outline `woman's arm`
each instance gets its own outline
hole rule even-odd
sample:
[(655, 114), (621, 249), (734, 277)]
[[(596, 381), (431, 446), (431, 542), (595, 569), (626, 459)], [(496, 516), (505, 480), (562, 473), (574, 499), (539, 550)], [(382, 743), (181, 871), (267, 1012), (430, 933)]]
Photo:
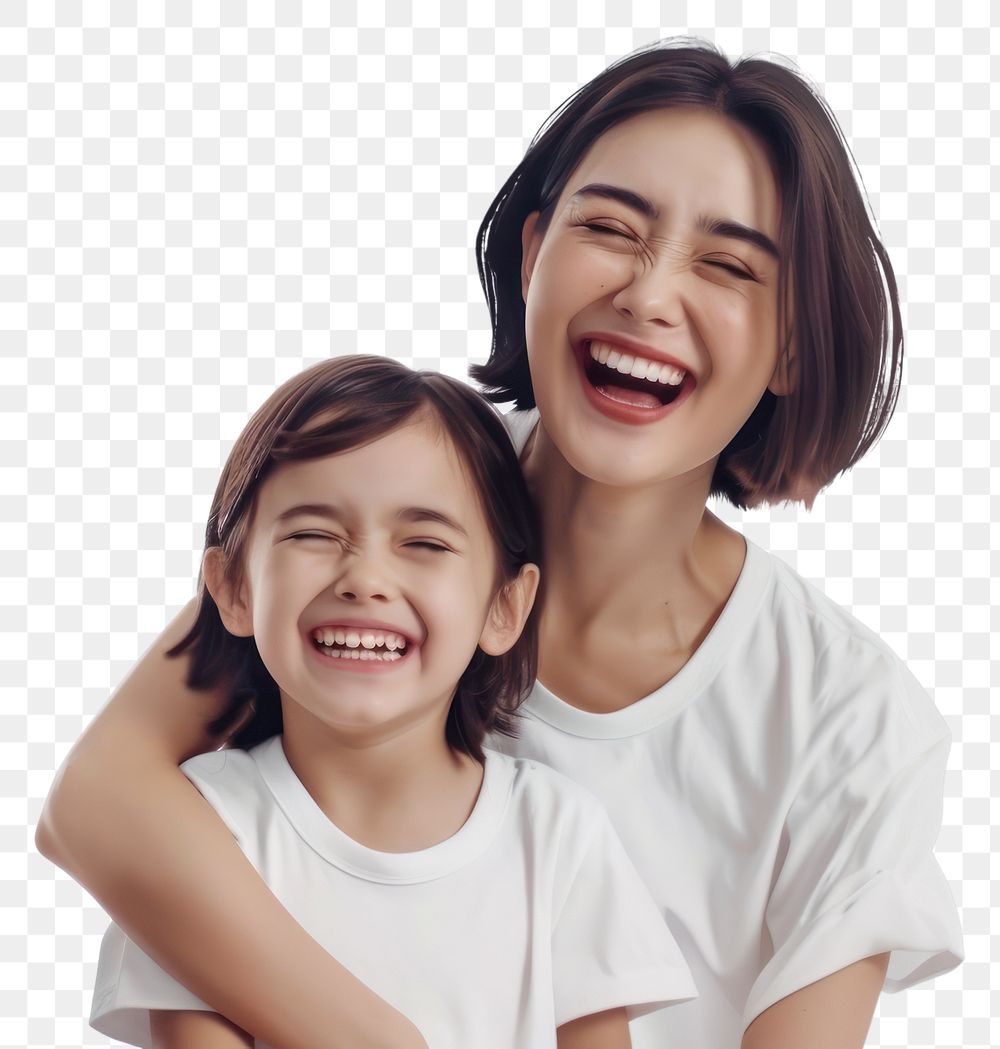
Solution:
[(557, 1030), (557, 1049), (631, 1049), (626, 1010), (622, 1007), (586, 1016), (560, 1026)]
[(859, 961), (795, 992), (774, 1004), (754, 1019), (744, 1034), (741, 1049), (800, 1049), (803, 1045), (815, 1049), (863, 1049), (889, 961), (889, 954), (882, 954)]
[(40, 851), (81, 883), (140, 947), (199, 997), (256, 1037), (287, 1049), (427, 1049), (416, 1028), (333, 959), (289, 915), (255, 872), (218, 816), (176, 766), (188, 757), (214, 745), (204, 726), (223, 701), (219, 694), (193, 692), (184, 685), (187, 657), (169, 658), (164, 654), (187, 632), (195, 613), (195, 603), (189, 604), (147, 653), (71, 751), (56, 778), (40, 820), (35, 842)]
[(193, 1011), (151, 1011), (150, 1016), (150, 1025), (152, 1037), (152, 1049), (247, 1049), (253, 1045), (252, 1037), (216, 1013)]

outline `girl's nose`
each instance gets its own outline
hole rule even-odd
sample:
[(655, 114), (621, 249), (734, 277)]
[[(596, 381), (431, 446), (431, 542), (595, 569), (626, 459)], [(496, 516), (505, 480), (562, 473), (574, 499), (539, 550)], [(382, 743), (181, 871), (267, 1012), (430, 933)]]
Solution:
[(335, 585), (337, 596), (348, 601), (387, 601), (391, 599), (394, 588), (386, 565), (378, 557), (359, 552), (355, 552), (348, 555), (345, 559)]

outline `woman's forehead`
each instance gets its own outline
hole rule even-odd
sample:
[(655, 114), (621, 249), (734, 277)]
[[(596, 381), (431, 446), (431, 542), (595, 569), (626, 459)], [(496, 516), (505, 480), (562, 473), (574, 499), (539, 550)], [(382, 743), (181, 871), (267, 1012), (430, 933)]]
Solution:
[(778, 191), (767, 150), (752, 132), (725, 116), (698, 107), (672, 107), (643, 112), (613, 126), (596, 140), (566, 183), (562, 196), (564, 204), (590, 185), (613, 186), (633, 192), (649, 204), (656, 218), (691, 217), (726, 218), (758, 228), (776, 239), (779, 220)]

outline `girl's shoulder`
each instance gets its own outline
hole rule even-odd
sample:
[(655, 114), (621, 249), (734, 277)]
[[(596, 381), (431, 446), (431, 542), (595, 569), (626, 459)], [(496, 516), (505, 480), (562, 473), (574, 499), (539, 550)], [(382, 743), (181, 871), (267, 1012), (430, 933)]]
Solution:
[(496, 749), (487, 749), (487, 760), (504, 766), (511, 785), (507, 818), (531, 828), (530, 832), (543, 841), (582, 835), (587, 837), (594, 826), (607, 818), (605, 808), (597, 796), (579, 782), (533, 758), (514, 756)]

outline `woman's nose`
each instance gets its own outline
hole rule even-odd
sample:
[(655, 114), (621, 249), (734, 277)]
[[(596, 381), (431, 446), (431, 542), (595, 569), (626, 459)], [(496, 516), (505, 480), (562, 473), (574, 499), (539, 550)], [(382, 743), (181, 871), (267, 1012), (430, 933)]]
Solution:
[(653, 264), (639, 263), (630, 280), (617, 292), (612, 301), (618, 311), (636, 322), (658, 324), (673, 328), (682, 323), (684, 315), (684, 301), (682, 290), (686, 272), (675, 260), (661, 260)]

